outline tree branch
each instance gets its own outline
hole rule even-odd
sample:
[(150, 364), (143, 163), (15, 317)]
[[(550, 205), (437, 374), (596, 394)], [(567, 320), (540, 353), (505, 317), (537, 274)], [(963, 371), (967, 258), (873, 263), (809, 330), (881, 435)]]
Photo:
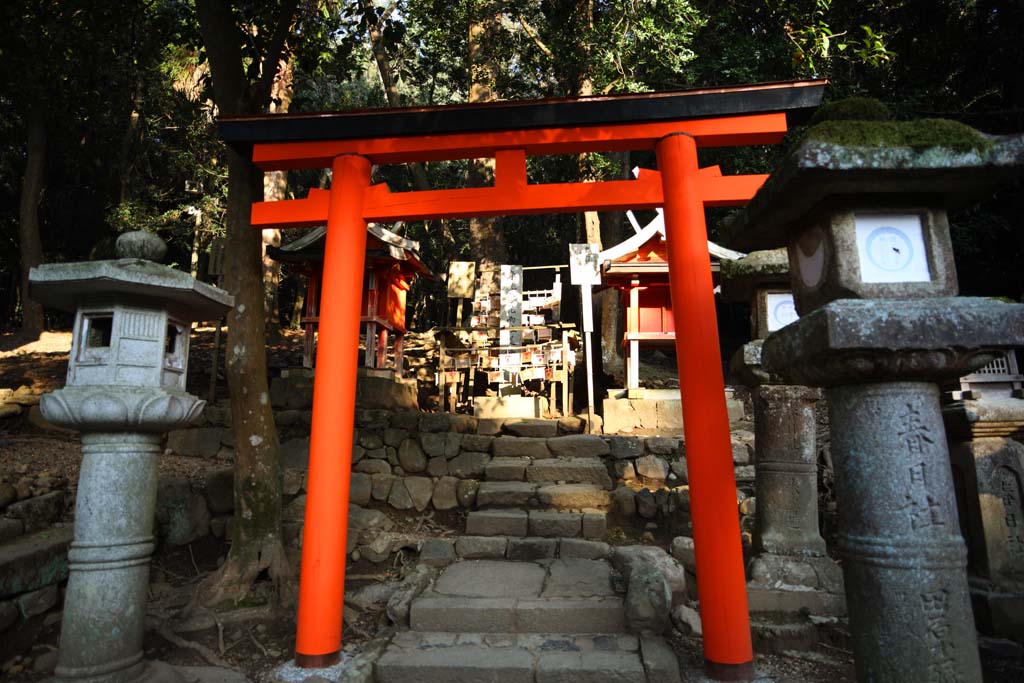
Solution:
[(268, 100), (278, 71), (280, 62), (284, 57), (286, 42), (295, 18), (298, 0), (285, 0), (281, 7), (273, 33), (268, 45), (268, 49), (262, 60), (262, 72), (254, 95), (257, 102), (262, 109), (264, 101)]
[(516, 14), (517, 18), (524, 30), (544, 56), (550, 59), (554, 59), (554, 55), (550, 48), (542, 41), (537, 32), (525, 19), (520, 12)]

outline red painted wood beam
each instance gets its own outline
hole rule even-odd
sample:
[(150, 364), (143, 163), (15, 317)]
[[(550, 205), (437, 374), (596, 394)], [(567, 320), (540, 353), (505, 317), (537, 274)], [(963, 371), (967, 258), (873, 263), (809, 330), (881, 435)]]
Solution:
[[(391, 193), (385, 184), (373, 185), (366, 192), (363, 214), (364, 220), (379, 222), (406, 221), (484, 216), (564, 213), (656, 208), (664, 204), (660, 173), (642, 168), (637, 180), (530, 185), (525, 182), (525, 174), (516, 173), (518, 164), (525, 171), (525, 158), (515, 152), (499, 153), (494, 187)], [(306, 199), (254, 203), (251, 216), (253, 227), (295, 228), (321, 225), (326, 223), (329, 191), (312, 189)], [(706, 206), (725, 206), (744, 205), (755, 194), (768, 176), (762, 175), (720, 176), (710, 169), (699, 176), (700, 192)]]
[(258, 143), (253, 146), (252, 161), (264, 171), (329, 167), (335, 157), (344, 154), (355, 154), (367, 157), (375, 164), (389, 164), (489, 157), (495, 157), (497, 152), (509, 149), (522, 149), (530, 155), (576, 154), (586, 152), (621, 151), (652, 149), (658, 140), (669, 134), (682, 131), (694, 137), (699, 147), (769, 144), (779, 143), (787, 129), (785, 112), (689, 120), (576, 127), (556, 127), (494, 132), (298, 142)]

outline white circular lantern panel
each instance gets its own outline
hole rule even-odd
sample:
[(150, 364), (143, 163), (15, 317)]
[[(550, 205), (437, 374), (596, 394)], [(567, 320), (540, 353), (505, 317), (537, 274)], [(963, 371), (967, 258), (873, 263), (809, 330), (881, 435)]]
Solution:
[(918, 215), (875, 215), (855, 215), (856, 238), (862, 283), (875, 283), (929, 282), (931, 278), (924, 241), (921, 219)]

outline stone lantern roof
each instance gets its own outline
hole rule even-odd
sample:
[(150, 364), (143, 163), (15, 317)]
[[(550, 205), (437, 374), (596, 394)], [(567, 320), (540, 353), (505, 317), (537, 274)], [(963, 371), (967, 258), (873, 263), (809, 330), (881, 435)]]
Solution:
[(44, 305), (62, 310), (74, 312), (83, 303), (105, 303), (114, 300), (144, 304), (152, 303), (155, 307), (166, 309), (181, 319), (196, 321), (219, 319), (225, 311), (233, 306), (233, 297), (225, 291), (194, 279), (187, 273), (144, 259), (121, 259), (104, 261), (46, 264), (32, 268), (30, 276), (30, 296)]
[[(948, 209), (961, 206), (1021, 171), (1024, 166), (1024, 135), (990, 136), (953, 122), (936, 120), (901, 122), (829, 121), (830, 128), (819, 130), (824, 124), (811, 129), (805, 139), (792, 151), (745, 208), (728, 218), (720, 228), (720, 242), (731, 248), (743, 250), (768, 249), (784, 245), (802, 230), (801, 220), (825, 204), (840, 204), (851, 198), (872, 196), (894, 202), (925, 204)], [(916, 138), (929, 126), (938, 129), (958, 127), (960, 138), (934, 136), (934, 140), (923, 143)], [(836, 134), (843, 126), (862, 134), (857, 136)]]
[(723, 301), (749, 303), (756, 288), (775, 286), (788, 289), (790, 282), (790, 274), (788, 254), (785, 248), (771, 250), (755, 251), (739, 259), (721, 261), (721, 293)]

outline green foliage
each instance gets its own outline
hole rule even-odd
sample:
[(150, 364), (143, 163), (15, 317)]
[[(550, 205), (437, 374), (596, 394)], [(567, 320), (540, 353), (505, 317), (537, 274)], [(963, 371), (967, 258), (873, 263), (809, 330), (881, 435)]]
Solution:
[(886, 45), (887, 34), (868, 25), (848, 26), (837, 32), (833, 27), (833, 0), (814, 0), (810, 2), (799, 0), (769, 0), (769, 4), (776, 13), (786, 17), (785, 32), (793, 47), (792, 62), (796, 71), (809, 75), (829, 72), (832, 62), (843, 59), (852, 59), (875, 68), (879, 67), (891, 61), (895, 55)]
[[(367, 36), (378, 29), (404, 105), (464, 103), (469, 92), (468, 31), (471, 21), (497, 17), (497, 27), (484, 46), (497, 68), (496, 90), (502, 99), (557, 97), (773, 81), (819, 74), (829, 77), (828, 99), (815, 121), (834, 120), (811, 134), (849, 142), (949, 146), (961, 150), (983, 148), (985, 140), (950, 123), (895, 124), (883, 130), (848, 120), (884, 120), (885, 107), (899, 120), (946, 118), (992, 134), (1024, 130), (1024, 40), (1024, 4), (969, 0), (835, 2), (828, 0), (379, 0), (370, 3), (302, 0), (287, 45), (294, 69), (293, 112), (383, 107), (387, 104)], [(0, 49), (5, 65), (0, 96), (6, 114), (0, 122), (0, 276), (0, 324), (12, 317), (17, 265), (18, 204), (25, 161), (25, 121), (42, 115), (49, 131), (45, 193), (39, 207), (46, 261), (82, 259), (129, 227), (153, 229), (170, 241), (172, 262), (188, 263), (198, 212), (201, 251), (222, 231), (226, 201), (225, 150), (216, 135), (208, 69), (191, 0), (98, 3), (85, 0), (14, 0), (0, 4), (0, 21), (11, 29)], [(950, 216), (962, 290), (968, 293), (1004, 293), (1016, 299), (1024, 289), (1024, 233), (1013, 228), (1024, 209), (1024, 194), (1018, 184), (979, 207)], [(535, 265), (565, 260), (566, 244), (581, 238), (578, 215), (510, 217), (503, 221), (512, 261)], [(598, 154), (530, 159), (531, 183), (620, 178), (625, 167), (655, 165), (653, 154), (640, 152), (624, 157)], [(468, 256), (466, 220), (401, 226), (402, 233), (421, 241), (424, 259), (439, 273), (450, 259)], [(280, 2), (233, 1), (236, 21), (257, 29), (239, 34), (250, 82), (260, 74), (259, 55), (269, 37), (269, 23)], [(786, 149), (786, 145), (701, 150), (701, 164), (721, 164), (725, 173), (771, 172)], [(459, 161), (424, 164), (430, 184), (438, 188), (465, 186), (468, 164)], [(374, 182), (386, 182), (396, 191), (414, 189), (408, 167), (376, 167)], [(302, 197), (309, 187), (329, 185), (325, 171), (302, 171), (289, 175), (289, 193)], [(440, 283), (422, 283), (427, 301), (419, 325), (443, 320)], [(720, 210), (711, 210), (708, 222), (713, 234)], [(805, 132), (794, 127), (791, 141)]]

